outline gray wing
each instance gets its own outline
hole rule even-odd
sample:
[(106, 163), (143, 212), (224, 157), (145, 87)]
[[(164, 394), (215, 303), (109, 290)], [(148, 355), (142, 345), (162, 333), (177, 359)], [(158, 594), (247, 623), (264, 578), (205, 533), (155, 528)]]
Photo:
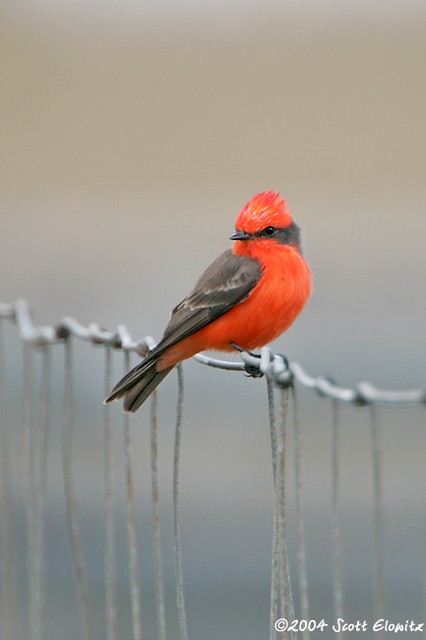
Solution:
[(105, 402), (120, 398), (141, 381), (146, 380), (137, 387), (137, 392), (130, 394), (125, 406), (126, 411), (135, 411), (154, 388), (171, 369), (160, 372), (155, 371), (155, 362), (167, 348), (188, 337), (231, 309), (247, 298), (261, 277), (262, 269), (258, 261), (250, 258), (235, 255), (228, 249), (210, 265), (197, 282), (192, 292), (178, 305), (174, 308), (162, 339), (149, 353), (146, 358), (120, 380), (106, 399)]
[(174, 308), (162, 339), (156, 347), (162, 350), (191, 335), (222, 315), (247, 298), (261, 277), (262, 269), (258, 261), (250, 258), (236, 255), (231, 250), (227, 250), (216, 259), (206, 270), (198, 280), (192, 292), (178, 305)]

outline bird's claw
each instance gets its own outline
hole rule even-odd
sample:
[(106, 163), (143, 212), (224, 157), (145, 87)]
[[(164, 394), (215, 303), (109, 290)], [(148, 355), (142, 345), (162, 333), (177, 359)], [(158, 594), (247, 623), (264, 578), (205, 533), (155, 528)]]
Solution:
[[(257, 367), (253, 365), (244, 364), (244, 369), (248, 377), (256, 378), (260, 378), (264, 376), (264, 373)], [(252, 354), (250, 355), (254, 355), (256, 354)]]
[[(244, 363), (244, 369), (248, 377), (258, 378), (263, 377), (263, 373), (257, 366)], [(231, 341), (231, 346), (239, 352), (242, 353), (247, 353), (251, 356), (260, 359), (261, 355), (244, 349), (235, 343)]]
[[(258, 378), (262, 377), (264, 374), (260, 369), (260, 368), (254, 365), (244, 363), (244, 369), (246, 373), (249, 377)], [(261, 355), (244, 349), (235, 343), (231, 341), (231, 346), (239, 352), (242, 353), (247, 353), (251, 356), (260, 359)], [(283, 354), (275, 354), (280, 358), (281, 358), (285, 366), (285, 368), (288, 372), (290, 369), (290, 364), (288, 358)]]

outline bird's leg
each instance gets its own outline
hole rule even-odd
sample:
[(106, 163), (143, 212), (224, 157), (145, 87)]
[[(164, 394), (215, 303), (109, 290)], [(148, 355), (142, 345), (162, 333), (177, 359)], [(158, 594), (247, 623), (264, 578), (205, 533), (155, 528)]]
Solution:
[[(253, 365), (245, 364), (244, 362), (244, 369), (248, 375), (248, 376), (256, 378), (262, 377), (264, 375), (259, 368)], [(241, 353), (247, 353), (253, 357), (260, 359), (260, 355), (244, 349), (235, 343), (231, 341), (231, 346), (236, 350)]]
[[(244, 364), (244, 368), (246, 372), (249, 376), (257, 378), (258, 377), (262, 377), (264, 374), (260, 370), (260, 369), (253, 365)], [(247, 353), (253, 357), (260, 358), (260, 354), (255, 353), (244, 349), (235, 343), (231, 342), (231, 346), (239, 352), (242, 353)], [(283, 354), (275, 354), (281, 358), (284, 364), (287, 371), (291, 370), (290, 369), (290, 364), (288, 358)]]
[(234, 342), (230, 342), (230, 345), (235, 349), (241, 353), (247, 353), (252, 356), (258, 358), (262, 357), (259, 354), (244, 349), (235, 343)]

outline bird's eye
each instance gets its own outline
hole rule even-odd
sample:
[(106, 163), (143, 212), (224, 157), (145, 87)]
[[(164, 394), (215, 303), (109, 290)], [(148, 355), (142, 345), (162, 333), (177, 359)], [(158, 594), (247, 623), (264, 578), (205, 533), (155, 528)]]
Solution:
[(269, 236), (273, 235), (276, 229), (272, 226), (267, 226), (263, 231), (264, 234), (268, 236)]

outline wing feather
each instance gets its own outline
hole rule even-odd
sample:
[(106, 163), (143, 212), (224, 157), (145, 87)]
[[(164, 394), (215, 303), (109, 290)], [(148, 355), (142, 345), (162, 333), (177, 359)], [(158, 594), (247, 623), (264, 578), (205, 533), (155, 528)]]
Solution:
[(262, 269), (258, 261), (247, 257), (235, 255), (232, 251), (228, 250), (218, 257), (207, 269), (198, 280), (192, 292), (178, 305), (174, 308), (162, 339), (157, 347), (167, 348), (196, 332), (222, 315), (247, 298), (259, 280), (262, 274)]
[(128, 393), (135, 385), (139, 385), (137, 393), (132, 392), (125, 409), (133, 412), (145, 398), (146, 394), (140, 400), (139, 396), (145, 387), (138, 382), (148, 375), (148, 381), (153, 380), (153, 389), (170, 369), (165, 372), (157, 381), (155, 364), (157, 360), (165, 350), (201, 329), (222, 315), (247, 298), (261, 277), (262, 269), (258, 261), (250, 258), (239, 256), (228, 250), (218, 257), (206, 270), (198, 280), (192, 292), (174, 308), (162, 339), (148, 354), (145, 359), (120, 380), (107, 398), (105, 402), (120, 398)]

